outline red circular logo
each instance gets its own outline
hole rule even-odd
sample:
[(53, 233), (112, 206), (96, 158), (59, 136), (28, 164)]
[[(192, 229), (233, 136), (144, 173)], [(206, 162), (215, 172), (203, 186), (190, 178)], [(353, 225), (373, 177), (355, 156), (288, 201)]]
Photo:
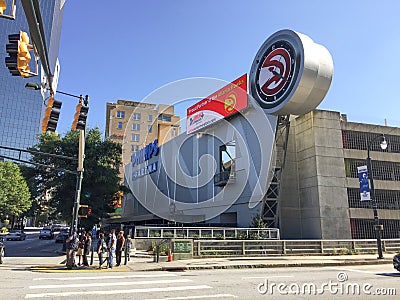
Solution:
[(291, 60), (289, 52), (283, 48), (277, 48), (270, 52), (267, 56), (262, 64), (261, 68), (259, 73), (258, 84), (262, 92), (267, 96), (272, 96), (278, 93), (284, 86), (288, 79), (291, 69)]

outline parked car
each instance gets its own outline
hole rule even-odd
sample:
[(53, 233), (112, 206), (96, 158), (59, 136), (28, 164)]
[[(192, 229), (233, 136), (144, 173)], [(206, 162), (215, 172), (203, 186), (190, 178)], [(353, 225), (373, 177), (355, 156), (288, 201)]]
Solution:
[(57, 232), (61, 231), (62, 227), (61, 225), (55, 224), (56, 225), (52, 225), (52, 228), (53, 232)]
[(43, 228), (42, 230), (41, 228), (39, 235), (39, 239), (52, 239), (54, 238), (54, 234), (51, 228)]
[(393, 258), (393, 267), (398, 271), (400, 271), (400, 254), (396, 254)]
[(56, 237), (56, 238), (55, 242), (58, 243), (62, 243), (68, 238), (69, 234), (69, 232), (67, 231), (61, 231)]
[(26, 233), (22, 230), (10, 230), (6, 237), (6, 240), (19, 240), (21, 241), (26, 239)]

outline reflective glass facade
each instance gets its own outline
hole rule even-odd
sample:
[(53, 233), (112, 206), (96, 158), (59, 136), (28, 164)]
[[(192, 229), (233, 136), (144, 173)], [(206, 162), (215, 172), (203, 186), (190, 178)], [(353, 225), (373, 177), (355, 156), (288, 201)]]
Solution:
[[(41, 121), (45, 107), (44, 100), (40, 91), (33, 91), (25, 88), (26, 82), (33, 82), (40, 83), (40, 60), (39, 63), (39, 75), (34, 77), (24, 79), (19, 76), (12, 76), (9, 72), (4, 61), (7, 54), (5, 48), (8, 41), (8, 35), (17, 33), (21, 30), (29, 34), (29, 30), (24, 12), (20, 1), (16, 1), (16, 16), (15, 20), (0, 18), (0, 45), (1, 49), (0, 54), (0, 145), (14, 148), (25, 149), (35, 144), (37, 135), (41, 132)], [(65, 0), (40, 0), (40, 5), (50, 66), (53, 72), (58, 55), (63, 11)], [(1, 154), (7, 156), (14, 156), (18, 153), (0, 149)]]

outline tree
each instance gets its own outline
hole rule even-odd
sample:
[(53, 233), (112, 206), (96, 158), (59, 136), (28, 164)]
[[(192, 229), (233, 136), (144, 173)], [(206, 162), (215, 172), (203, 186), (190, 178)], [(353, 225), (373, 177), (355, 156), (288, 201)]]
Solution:
[(29, 191), (27, 183), (21, 173), (21, 171), (18, 165), (14, 163), (10, 162), (0, 162), (0, 216), (3, 220), (6, 215), (15, 216), (19, 216), (30, 208), (31, 204), (31, 200), (30, 199), (31, 195)]
[[(81, 204), (85, 204), (91, 206), (92, 214), (87, 220), (81, 220), (83, 226), (96, 223), (102, 218), (107, 217), (107, 214), (112, 211), (112, 202), (114, 193), (119, 189), (119, 167), (121, 163), (122, 148), (120, 144), (115, 143), (107, 139), (102, 141), (101, 136), (101, 131), (97, 128), (87, 130), (86, 135), (84, 170), (81, 194)], [(58, 219), (61, 215), (63, 220), (68, 221), (72, 220), (72, 210), (74, 202), (77, 176), (64, 170), (76, 171), (77, 167), (77, 160), (47, 156), (37, 153), (32, 154), (31, 162), (49, 166), (45, 168), (38, 166), (33, 166), (33, 171), (30, 175), (29, 179), (34, 183), (33, 186), (37, 187), (36, 194), (36, 198), (40, 198), (40, 195), (48, 195), (49, 203), (49, 207), (54, 209), (54, 213), (49, 218)], [(43, 152), (77, 158), (78, 152), (79, 131), (70, 131), (63, 137), (57, 134), (49, 132), (39, 135), (39, 142), (29, 150)]]
[(253, 228), (268, 228), (267, 223), (265, 223), (260, 214), (255, 214), (252, 219), (251, 226)]

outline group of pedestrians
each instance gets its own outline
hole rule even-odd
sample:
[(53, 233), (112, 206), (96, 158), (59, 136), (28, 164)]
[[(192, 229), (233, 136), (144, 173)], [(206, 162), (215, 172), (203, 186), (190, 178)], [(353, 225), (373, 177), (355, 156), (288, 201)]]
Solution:
[[(125, 239), (123, 230), (119, 231), (117, 235), (115, 229), (112, 229), (106, 238), (106, 236), (102, 230), (97, 233), (98, 237), (96, 245), (96, 249), (99, 260), (99, 264), (98, 268), (101, 269), (105, 264), (105, 268), (111, 268), (120, 266), (124, 249), (126, 248), (128, 261), (130, 258), (130, 250), (133, 243), (129, 235)], [(89, 255), (92, 248), (92, 233), (83, 231), (78, 234), (76, 229), (74, 229), (66, 241), (66, 257), (67, 255), (66, 265), (68, 269), (80, 267), (84, 268), (89, 266), (87, 256)], [(114, 262), (114, 257), (115, 259), (115, 265)], [(95, 240), (96, 236), (94, 236)]]
[(102, 231), (99, 235), (99, 239), (97, 243), (97, 251), (99, 259), (99, 268), (100, 270), (105, 262), (106, 264), (106, 268), (113, 268), (114, 264), (114, 256), (116, 261), (115, 267), (121, 266), (122, 254), (124, 249), (126, 246), (128, 257), (130, 260), (129, 254), (132, 243), (132, 241), (129, 235), (125, 238), (122, 229), (116, 236), (115, 229), (112, 229), (109, 234), (107, 239)]
[[(89, 265), (87, 257), (90, 253), (92, 242), (92, 234), (89, 232), (82, 231), (78, 236), (77, 229), (73, 229), (71, 234), (66, 240), (66, 267), (69, 269), (80, 266), (83, 267), (88, 267)], [(76, 262), (76, 258), (77, 254), (79, 259), (78, 264)], [(82, 259), (82, 264), (81, 262)]]

